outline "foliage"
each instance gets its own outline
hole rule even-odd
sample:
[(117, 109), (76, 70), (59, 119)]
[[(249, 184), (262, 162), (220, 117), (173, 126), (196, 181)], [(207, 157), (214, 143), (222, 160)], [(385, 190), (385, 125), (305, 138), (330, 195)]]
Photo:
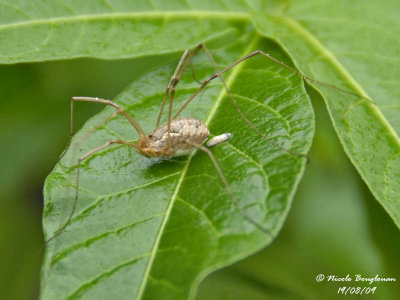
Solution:
[[(204, 152), (185, 157), (167, 160), (150, 160), (135, 153), (135, 149), (119, 146), (97, 152), (82, 164), (79, 186), (80, 193), (77, 210), (67, 229), (48, 248), (42, 297), (97, 297), (101, 295), (132, 295), (157, 298), (167, 293), (173, 298), (185, 298), (196, 290), (192, 282), (199, 282), (208, 273), (264, 247), (272, 238), (244, 219), (223, 184), (209, 158)], [(249, 214), (275, 236), (286, 216), (294, 190), (303, 171), (305, 159), (285, 152), (260, 138), (237, 114), (221, 83), (213, 81), (195, 102), (188, 106), (182, 115), (204, 120), (212, 133), (233, 132), (232, 142), (216, 147), (213, 151), (236, 196)], [(306, 153), (311, 141), (313, 126), (311, 107), (301, 84), (300, 78), (261, 57), (242, 64), (226, 76), (227, 83), (244, 113), (264, 132), (268, 132), (274, 142), (301, 153)], [(49, 200), (44, 212), (45, 226), (52, 235), (65, 220), (73, 202), (76, 161), (78, 157), (111, 139), (136, 140), (138, 136), (124, 117), (120, 116), (97, 131), (79, 146), (79, 153), (74, 153), (74, 145), (46, 181), (45, 198)], [(153, 130), (167, 81), (175, 68), (175, 63), (144, 74), (115, 100), (132, 114), (147, 133)], [(244, 35), (214, 52), (221, 67), (255, 49), (269, 47), (255, 35), (251, 44), (245, 47), (249, 36)], [(179, 84), (175, 102), (175, 113), (198, 87), (189, 71)], [(213, 70), (204, 54), (195, 60), (194, 67), (196, 78), (203, 82)], [(74, 140), (72, 146), (83, 135), (113, 112), (113, 108), (109, 107), (88, 122)], [(90, 261), (94, 254), (103, 264), (94, 264)], [(128, 285), (123, 281), (127, 276), (136, 279)], [(73, 275), (74, 281), (67, 280)], [(110, 283), (114, 288), (107, 288)]]
[[(273, 38), (290, 54), (296, 66), (310, 76), (371, 99), (373, 103), (317, 84), (315, 86), (323, 94), (335, 129), (347, 154), (372, 193), (399, 227), (399, 130), (396, 80), (399, 69), (386, 67), (389, 61), (394, 67), (399, 48), (396, 41), (398, 4), (394, 1), (377, 2), (317, 1), (276, 2), (272, 1), (261, 4), (252, 1), (215, 4), (208, 1), (183, 3), (146, 1), (134, 4), (125, 1), (57, 2), (42, 1), (36, 3), (20, 1), (16, 4), (3, 2), (0, 29), (0, 38), (5, 42), (0, 45), (0, 58), (3, 63), (24, 62), (87, 56), (113, 59), (174, 52), (193, 47), (200, 42), (210, 43), (215, 51), (218, 64), (225, 65), (256, 47), (268, 47), (268, 51), (290, 63), (285, 57), (264, 41), (263, 37)], [(265, 145), (251, 132), (246, 132), (225, 108), (229, 107), (227, 99), (221, 96), (221, 86), (215, 83), (204, 94), (199, 103), (219, 99), (227, 105), (217, 106), (208, 103), (208, 107), (218, 107), (213, 115), (194, 105), (192, 114), (209, 121), (211, 131), (228, 130), (237, 126), (241, 133), (235, 133), (235, 139), (247, 142), (243, 149), (234, 141), (215, 150), (230, 183), (244, 204), (265, 197), (275, 212), (275, 216), (251, 212), (276, 232), (286, 216), (290, 201), (302, 172), (301, 160), (287, 155)], [(227, 74), (227, 79), (245, 106), (244, 110), (258, 126), (282, 143), (302, 152), (308, 149), (313, 128), (309, 106), (299, 92), (299, 79), (289, 75), (289, 80), (275, 74), (268, 87), (255, 73), (260, 71), (265, 75), (284, 72), (258, 67), (262, 63), (260, 57)], [(120, 179), (128, 174), (136, 174), (131, 178), (161, 180), (168, 168), (170, 184), (180, 186), (170, 199), (179, 199), (190, 174), (205, 174), (215, 176), (205, 154), (197, 153), (188, 160), (180, 160), (152, 165), (141, 163), (141, 159), (127, 160), (135, 155), (132, 151), (116, 148), (89, 159), (82, 180), (82, 188), (91, 187), (108, 195), (122, 188), (134, 186)], [(246, 231), (242, 243), (249, 246), (241, 248), (240, 236), (232, 240), (228, 251), (211, 251), (216, 257), (204, 257), (199, 265), (193, 257), (194, 268), (187, 274), (176, 268), (185, 278), (173, 277), (185, 282), (175, 294), (184, 297), (191, 290), (193, 295), (199, 280), (212, 269), (232, 262), (269, 243), (244, 222), (221, 185), (214, 192), (215, 198), (206, 200), (224, 207), (211, 207), (212, 213), (211, 221), (230, 233)], [(59, 240), (48, 250), (43, 282), (45, 291), (52, 259), (60, 262), (71, 247), (80, 248), (91, 237), (107, 234), (119, 227), (98, 223), (104, 219), (101, 214), (94, 218), (90, 228), (79, 228), (79, 221), (88, 221), (91, 216), (77, 220)], [(64, 189), (73, 174), (65, 160), (48, 179), (45, 227), (48, 236), (52, 235), (65, 219), (62, 199), (68, 196)], [(139, 94), (119, 98), (139, 120), (148, 121), (158, 106), (155, 96), (161, 93), (173, 65), (152, 72), (152, 83), (144, 77), (130, 87), (149, 98), (138, 111)], [(278, 120), (260, 119), (259, 109), (248, 105), (247, 92), (253, 100), (264, 101), (279, 111), (283, 105), (297, 102), (294, 94), (299, 95), (301, 110), (297, 106), (295, 112), (284, 107), (283, 117), (296, 128), (292, 144), (288, 144), (286, 137), (288, 129)], [(242, 160), (235, 157), (233, 161), (240, 167), (249, 166), (251, 159), (273, 174), (279, 174), (267, 185), (254, 184), (266, 176), (246, 167), (247, 173), (241, 173), (226, 167), (233, 163), (221, 157), (230, 157), (233, 150), (228, 147), (236, 147), (249, 156)], [(94, 135), (82, 148), (88, 149), (108, 135), (135, 139), (118, 119)], [(168, 284), (169, 276), (148, 276), (169, 268), (160, 250), (155, 257), (155, 268), (145, 272), (142, 277), (160, 287)], [(168, 215), (161, 228), (187, 225), (172, 216), (182, 213), (175, 201), (169, 201)], [(171, 244), (174, 239), (163, 232), (158, 233), (154, 246)], [(87, 192), (81, 192), (80, 209), (83, 213), (94, 199)], [(189, 76), (183, 81), (181, 98), (196, 87)], [(198, 195), (203, 191), (197, 184), (189, 183), (186, 192)], [(213, 71), (202, 64), (195, 67), (203, 77)], [(226, 128), (218, 127), (216, 120), (219, 115), (228, 119)], [(275, 201), (270, 195), (271, 190), (282, 188)], [(282, 95), (273, 88), (291, 85)], [(174, 172), (185, 175), (174, 183)], [(139, 292), (152, 297), (142, 284)], [(250, 136), (255, 145), (240, 136)], [(69, 285), (72, 281), (62, 280), (62, 284)], [(200, 188), (199, 192), (192, 191), (193, 186)], [(159, 198), (166, 197), (164, 188)], [(71, 161), (73, 154), (69, 153), (66, 158)], [(163, 262), (158, 269), (157, 258)], [(255, 198), (249, 191), (257, 191)], [(210, 207), (200, 205), (202, 211)], [(92, 122), (100, 119), (103, 114), (96, 117)], [(156, 293), (162, 289), (150, 288)], [(128, 169), (133, 166), (139, 166), (136, 170)], [(110, 186), (101, 180), (109, 180)], [(65, 177), (62, 172), (72, 174)], [(61, 264), (60, 271), (66, 271)], [(253, 184), (261, 190), (253, 189)]]

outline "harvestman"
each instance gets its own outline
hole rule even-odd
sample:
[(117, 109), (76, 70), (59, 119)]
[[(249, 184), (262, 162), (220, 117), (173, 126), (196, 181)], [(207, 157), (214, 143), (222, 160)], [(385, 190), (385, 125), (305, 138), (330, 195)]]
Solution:
[[(371, 100), (362, 96), (312, 78), (281, 62), (263, 51), (257, 50), (245, 56), (219, 71), (211, 54), (204, 44), (200, 44), (193, 51), (185, 50), (167, 86), (157, 121), (155, 129), (152, 133), (146, 135), (136, 120), (127, 112), (114, 102), (100, 98), (86, 97), (72, 97), (71, 102), (71, 139), (73, 132), (73, 108), (74, 102), (87, 102), (102, 103), (113, 107), (117, 110), (111, 115), (93, 127), (76, 142), (79, 144), (98, 128), (121, 113), (126, 118), (139, 134), (139, 140), (135, 143), (114, 139), (88, 152), (79, 158), (77, 163), (76, 190), (72, 211), (64, 225), (45, 243), (48, 243), (62, 233), (69, 224), (75, 211), (79, 195), (79, 178), (81, 162), (97, 152), (113, 144), (120, 144), (135, 148), (137, 153), (149, 158), (178, 156), (188, 154), (197, 148), (208, 154), (227, 190), (242, 214), (247, 220), (262, 231), (270, 235), (270, 231), (262, 226), (248, 215), (232, 191), (219, 165), (211, 151), (206, 147), (202, 145), (207, 139), (210, 133), (206, 125), (199, 120), (192, 118), (177, 118), (186, 107), (204, 88), (212, 80), (219, 77), (229, 97), (238, 113), (255, 132), (272, 145), (290, 154), (303, 157), (308, 160), (308, 155), (283, 148), (277, 144), (256, 128), (252, 122), (248, 120), (239, 108), (222, 75), (224, 73), (240, 63), (256, 55), (261, 55), (271, 60), (301, 77), (310, 81), (338, 90), (347, 94)], [(176, 114), (172, 117), (172, 110), (175, 92), (175, 88), (187, 67), (200, 49), (204, 50), (214, 67), (216, 73), (207, 78), (182, 106)], [(222, 143), (230, 139), (232, 135), (228, 133), (224, 133), (209, 140), (206, 144), (209, 147)], [(160, 127), (160, 121), (169, 96), (168, 122)]]

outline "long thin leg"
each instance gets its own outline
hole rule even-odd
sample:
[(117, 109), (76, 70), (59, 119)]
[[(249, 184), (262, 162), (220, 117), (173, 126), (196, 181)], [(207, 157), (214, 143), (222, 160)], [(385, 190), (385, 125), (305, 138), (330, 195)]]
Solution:
[(169, 141), (168, 141), (170, 144), (170, 127), (172, 111), (173, 104), (175, 92), (175, 88), (182, 76), (189, 63), (191, 63), (190, 64), (192, 68), (192, 73), (194, 76), (194, 71), (192, 63), (193, 58), (201, 48), (201, 45), (200, 45), (194, 49), (190, 54), (185, 63), (182, 67), (175, 79), (174, 83), (172, 85), (171, 89), (170, 100), (168, 116), (168, 125), (167, 132)]
[[(373, 101), (367, 97), (340, 88), (334, 85), (329, 84), (318, 80), (311, 77), (285, 64), (277, 59), (264, 52), (260, 50), (257, 50), (245, 56), (234, 62), (225, 68), (221, 71), (216, 73), (218, 77), (219, 76), (240, 63), (250, 58), (259, 54), (276, 63), (287, 69), (292, 72), (305, 79), (312, 82), (323, 85), (330, 88), (335, 89), (339, 91), (353, 96), (358, 97), (373, 103)], [(200, 44), (199, 46), (203, 47), (208, 56), (215, 66), (215, 62), (212, 57), (210, 53), (204, 44)]]
[(172, 86), (176, 86), (179, 80), (178, 81), (177, 77), (182, 66), (187, 56), (190, 52), (189, 49), (186, 49), (183, 54), (175, 70), (175, 71), (169, 81), (167, 86), (162, 104), (160, 110), (157, 120), (156, 127), (154, 128), (158, 129), (162, 114), (163, 113), (167, 98), (168, 98), (169, 92)]
[[(284, 151), (294, 155), (304, 157), (309, 161), (308, 155), (306, 154), (296, 152), (282, 147), (271, 140), (265, 135), (256, 128), (244, 115), (237, 106), (236, 102), (231, 96), (231, 99), (236, 109), (240, 114), (245, 121), (262, 137), (268, 142), (272, 144), (276, 147)], [(211, 76), (202, 83), (202, 84), (194, 94), (186, 101), (178, 112), (174, 115), (173, 119), (177, 118), (177, 117), (186, 107), (200, 92), (210, 81), (218, 77), (229, 69), (225, 68), (224, 70), (217, 73)]]
[[(120, 113), (121, 113), (122, 109), (121, 109), (114, 112), (109, 116), (98, 123), (94, 126), (89, 129), (84, 135), (80, 137), (78, 141), (76, 141), (72, 157), (75, 157), (74, 153), (75, 153), (80, 144), (90, 135), (97, 129), (102, 126), (109, 121), (114, 118)], [(70, 138), (67, 146), (60, 157), (59, 158), (56, 163), (60, 161), (67, 151), (70, 148), (73, 134), (73, 102), (76, 101), (83, 101), (79, 99), (75, 99), (78, 97), (73, 97), (71, 100), (71, 129)], [(61, 232), (52, 237), (47, 241), (46, 240), (46, 244), (52, 240), (62, 232), (66, 226), (64, 224), (64, 228), (60, 229)], [(128, 144), (136, 148), (137, 146), (133, 144)], [(71, 218), (74, 211), (70, 214), (69, 219)], [(93, 99), (88, 97), (84, 97), (91, 100)], [(99, 102), (97, 101), (88, 101), (91, 102)], [(102, 100), (100, 103), (104, 103)]]
[(117, 110), (116, 112), (114, 112), (109, 116), (98, 123), (94, 126), (89, 129), (82, 137), (81, 136), (77, 142), (76, 140), (76, 147), (78, 147), (85, 139), (99, 128), (105, 124), (112, 119), (116, 117), (119, 113)]
[[(168, 99), (169, 91), (173, 88), (175, 88), (179, 81), (188, 64), (190, 63), (192, 68), (192, 73), (194, 74), (193, 66), (192, 65), (191, 61), (193, 57), (198, 51), (200, 48), (198, 45), (191, 53), (189, 49), (185, 50), (176, 68), (174, 73), (170, 79), (167, 86), (164, 97), (159, 114), (157, 119), (156, 128), (155, 126), (156, 130), (159, 126), (161, 118), (163, 112), (165, 107), (166, 101)], [(189, 55), (188, 59), (185, 62), (185, 58)]]
[(54, 164), (55, 165), (62, 159), (68, 150), (70, 148), (74, 131), (74, 102), (84, 101), (87, 102), (92, 102), (101, 103), (113, 106), (117, 111), (109, 117), (101, 122), (97, 125), (90, 129), (89, 133), (79, 140), (80, 142), (90, 134), (96, 129), (103, 125), (110, 120), (115, 117), (120, 113), (123, 114), (134, 127), (140, 136), (144, 135), (143, 131), (140, 126), (126, 111), (121, 108), (115, 103), (109, 100), (102, 99), (90, 97), (72, 97), (70, 104), (70, 134), (68, 143), (66, 147), (62, 153)]
[(136, 145), (125, 141), (115, 139), (110, 141), (109, 141), (103, 145), (96, 148), (88, 152), (80, 157), (77, 162), (76, 188), (75, 196), (72, 210), (67, 220), (61, 228), (50, 238), (45, 242), (47, 244), (54, 239), (60, 235), (70, 223), (73, 215), (76, 209), (77, 202), (79, 197), (79, 186), (80, 168), (81, 162), (89, 157), (95, 153), (113, 144), (120, 144), (136, 148)]
[(145, 135), (142, 129), (136, 120), (128, 113), (118, 105), (115, 103), (113, 101), (95, 97), (72, 97), (71, 102), (71, 135), (73, 132), (73, 103), (78, 101), (83, 102), (88, 102), (101, 103), (112, 106), (113, 107), (117, 110), (117, 112), (125, 116), (125, 117), (131, 124), (135, 129), (141, 137)]
[[(204, 81), (197, 91), (187, 100), (178, 112), (174, 115), (173, 119), (175, 119), (195, 97), (209, 82), (216, 78), (221, 76), (224, 73), (240, 63), (256, 55), (260, 54), (265, 57), (275, 62), (294, 73), (303, 78), (312, 82), (317, 83), (342, 92), (356, 97), (359, 97), (372, 103), (374, 102), (367, 97), (345, 90), (335, 86), (315, 79), (307, 75), (302, 73), (295, 69), (274, 58), (268, 54), (260, 50), (256, 50), (250, 54), (245, 56), (226, 67), (222, 71), (218, 71), (214, 74)], [(205, 44), (201, 44), (202, 47), (205, 48)], [(207, 49), (207, 55), (210, 55), (210, 53)], [(215, 60), (211, 59), (214, 63), (215, 65)]]
[(192, 73), (196, 81), (198, 80), (195, 77), (192, 63), (192, 59), (195, 54), (201, 49), (201, 44), (191, 52), (187, 48), (184, 52), (176, 68), (174, 73), (170, 79), (166, 89), (164, 97), (159, 114), (157, 119), (156, 130), (159, 126), (159, 125), (163, 111), (164, 111), (165, 105), (169, 95), (170, 95), (170, 99), (168, 116), (167, 131), (168, 143), (170, 143), (170, 126), (172, 111), (173, 103), (175, 92), (175, 88), (182, 76), (189, 63), (191, 65)]
[[(239, 108), (236, 101), (233, 96), (226, 83), (221, 73), (219, 77), (236, 110), (245, 122), (259, 135), (266, 141), (271, 144), (277, 148), (294, 155), (304, 157), (309, 161), (309, 159), (308, 155), (294, 151), (284, 148), (278, 144), (273, 141), (263, 133), (259, 130), (256, 127), (243, 113)], [(217, 65), (211, 54), (208, 49), (204, 44), (201, 44), (205, 52), (212, 63), (217, 73), (219, 72)], [(289, 67), (291, 70), (295, 71), (295, 70)], [(252, 57), (250, 56), (245, 59)]]
[[(308, 155), (294, 151), (284, 148), (270, 139), (265, 134), (258, 130), (254, 124), (247, 118), (239, 108), (235, 99), (234, 98), (222, 76), (222, 74), (229, 70), (241, 62), (258, 54), (261, 54), (266, 57), (278, 63), (293, 72), (297, 74), (306, 79), (312, 80), (316, 82), (321, 83), (320, 82), (309, 77), (286, 65), (265, 53), (259, 50), (255, 51), (252, 53), (238, 60), (225, 68), (221, 71), (219, 71), (215, 61), (207, 48), (204, 44), (200, 44), (196, 49), (197, 51), (203, 48), (214, 67), (216, 73), (211, 76), (203, 82), (197, 91), (186, 101), (178, 112), (174, 115), (173, 119), (175, 119), (197, 95), (209, 82), (218, 77), (219, 77), (235, 108), (239, 114), (252, 129), (265, 140), (269, 143), (282, 150), (288, 153), (298, 156), (304, 157), (309, 161)], [(328, 84), (322, 83), (326, 85)]]
[(178, 118), (178, 116), (186, 107), (200, 92), (211, 81), (218, 77), (220, 78), (235, 108), (244, 120), (258, 133), (262, 138), (275, 146), (280, 149), (294, 155), (305, 157), (309, 161), (308, 155), (289, 150), (282, 147), (274, 142), (256, 128), (243, 114), (238, 107), (236, 102), (221, 75), (240, 63), (250, 58), (259, 54), (271, 60), (287, 69), (301, 77), (306, 80), (326, 86), (330, 88), (335, 89), (344, 93), (354, 96), (359, 97), (373, 104), (373, 101), (367, 97), (342, 89), (330, 84), (325, 83), (315, 79), (307, 75), (302, 73), (278, 60), (266, 53), (262, 51), (258, 50), (253, 52), (234, 62), (220, 71), (218, 69), (215, 62), (210, 53), (204, 44), (200, 44), (196, 49), (203, 48), (216, 69), (216, 73), (212, 75), (207, 79), (203, 82), (196, 92), (185, 102), (178, 112), (174, 115), (172, 119)]
[(270, 230), (267, 229), (262, 226), (250, 216), (247, 213), (240, 203), (238, 199), (237, 199), (229, 185), (227, 180), (222, 171), (217, 161), (211, 151), (207, 148), (199, 144), (191, 142), (192, 141), (186, 141), (188, 144), (193, 146), (207, 153), (215, 167), (219, 175), (230, 195), (236, 205), (239, 209), (241, 213), (249, 222), (262, 231), (267, 234), (271, 237), (273, 237), (273, 235)]

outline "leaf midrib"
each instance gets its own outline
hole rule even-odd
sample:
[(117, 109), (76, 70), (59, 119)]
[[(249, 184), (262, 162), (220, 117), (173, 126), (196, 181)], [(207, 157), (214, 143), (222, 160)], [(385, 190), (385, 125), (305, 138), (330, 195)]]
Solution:
[(233, 20), (250, 21), (250, 16), (246, 13), (199, 10), (182, 10), (180, 11), (176, 11), (136, 12), (124, 13), (116, 12), (97, 14), (84, 14), (53, 18), (22, 21), (0, 25), (0, 31), (18, 27), (26, 27), (43, 24), (47, 25), (58, 23), (73, 23), (79, 21), (85, 22), (92, 21), (112, 19), (112, 20), (119, 19), (148, 19), (167, 18), (172, 17), (186, 19), (184, 18), (200, 17), (204, 19), (210, 18)]
[[(148, 265), (145, 272), (141, 285), (139, 289), (137, 299), (141, 299), (147, 283), (149, 276), (158, 248), (161, 238), (163, 232), (166, 225), (181, 186), (191, 161), (194, 155), (198, 151), (193, 151), (189, 156), (186, 162), (180, 178), (179, 179), (167, 209), (155, 242), (151, 254)], [(207, 118), (204, 124), (208, 126), (215, 114), (220, 105), (222, 100), (226, 93), (225, 89), (222, 85), (221, 90), (214, 104), (211, 109)], [(233, 69), (225, 83), (229, 86), (235, 79), (239, 72), (241, 68), (245, 65), (242, 62), (242, 64)], [(241, 57), (252, 51), (260, 38), (258, 34), (255, 34), (253, 39), (250, 41), (249, 45), (242, 54)]]

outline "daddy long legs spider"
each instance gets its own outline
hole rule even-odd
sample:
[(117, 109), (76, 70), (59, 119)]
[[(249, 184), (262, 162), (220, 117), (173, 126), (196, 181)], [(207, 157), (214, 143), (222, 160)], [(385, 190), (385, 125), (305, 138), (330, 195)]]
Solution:
[[(73, 97), (71, 101), (71, 137), (73, 130), (73, 110), (75, 102), (89, 102), (105, 104), (114, 108), (114, 112), (89, 130), (86, 134), (82, 135), (74, 145), (79, 145), (84, 141), (94, 132), (119, 115), (123, 116), (132, 126), (139, 135), (139, 139), (135, 143), (118, 139), (113, 139), (81, 155), (76, 164), (76, 170), (75, 195), (71, 212), (64, 223), (47, 242), (59, 236), (68, 227), (75, 213), (80, 193), (80, 174), (81, 164), (94, 154), (102, 151), (112, 145), (118, 144), (132, 148), (138, 153), (149, 158), (162, 157), (168, 158), (191, 153), (195, 149), (201, 150), (207, 154), (212, 162), (219, 177), (237, 208), (245, 219), (254, 226), (271, 236), (270, 231), (253, 218), (240, 203), (240, 199), (236, 196), (217, 161), (211, 151), (203, 145), (210, 133), (206, 125), (201, 121), (195, 118), (178, 118), (181, 114), (192, 101), (212, 82), (216, 79), (220, 79), (225, 92), (238, 115), (260, 138), (274, 147), (290, 155), (307, 160), (307, 154), (290, 149), (280, 145), (257, 128), (245, 115), (239, 107), (236, 100), (222, 76), (227, 71), (255, 56), (260, 56), (286, 69), (304, 79), (327, 86), (348, 94), (354, 94), (325, 83), (313, 79), (276, 59), (265, 52), (256, 50), (223, 68), (219, 68), (210, 52), (205, 45), (201, 44), (192, 51), (186, 50), (183, 54), (166, 88), (154, 131), (147, 135), (137, 121), (124, 109), (118, 104), (109, 100), (90, 97)], [(188, 97), (177, 112), (172, 113), (176, 87), (188, 66), (191, 66), (193, 58), (200, 50), (204, 50), (214, 69), (214, 73), (203, 81), (194, 93)], [(227, 140), (231, 137), (230, 133), (219, 132), (220, 135), (208, 141), (207, 146), (214, 146)], [(160, 121), (169, 99), (167, 122), (160, 127)]]

